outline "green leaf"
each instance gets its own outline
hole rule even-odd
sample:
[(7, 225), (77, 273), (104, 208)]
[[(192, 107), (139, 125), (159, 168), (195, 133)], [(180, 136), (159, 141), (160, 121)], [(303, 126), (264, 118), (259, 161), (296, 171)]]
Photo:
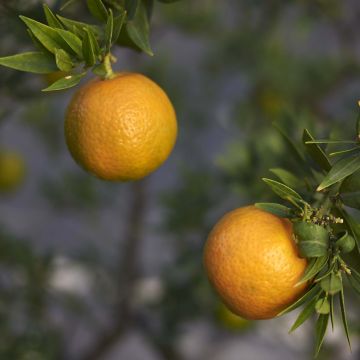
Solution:
[(105, 52), (108, 53), (109, 53), (112, 42), (113, 36), (114, 23), (113, 14), (112, 10), (110, 8), (108, 17), (105, 28)]
[(320, 314), (316, 323), (315, 333), (316, 337), (315, 342), (315, 358), (318, 355), (322, 345), (325, 334), (327, 329), (329, 317), (329, 314)]
[(360, 170), (358, 170), (351, 175), (345, 178), (342, 183), (339, 190), (342, 199), (345, 205), (355, 208), (360, 209)]
[(329, 156), (334, 156), (346, 154), (357, 151), (359, 151), (359, 146), (358, 146), (356, 147), (355, 147), (348, 149), (337, 151), (330, 153)]
[(133, 18), (127, 21), (126, 25), (126, 29), (129, 37), (134, 43), (137, 46), (143, 51), (149, 55), (153, 57), (153, 53), (150, 46), (149, 35), (150, 31), (149, 22), (146, 9), (146, 6), (142, 0), (139, 5)]
[(317, 301), (317, 297), (314, 297), (304, 308), (300, 313), (296, 320), (292, 326), (289, 332), (290, 333), (292, 332), (305, 322), (315, 311), (315, 305)]
[(295, 201), (302, 200), (301, 196), (294, 190), (291, 188), (281, 183), (271, 179), (263, 178), (262, 180), (268, 185), (269, 185), (273, 192), (285, 200), (289, 201), (293, 200)]
[(59, 15), (57, 15), (57, 17), (66, 28), (82, 38), (85, 34), (85, 29), (91, 29), (93, 33), (94, 33), (96, 37), (99, 37), (102, 32), (101, 28), (99, 26), (95, 25), (91, 25), (81, 22), (66, 18)]
[(318, 314), (329, 314), (330, 312), (330, 304), (327, 298), (325, 296), (317, 301), (315, 305), (315, 309)]
[(74, 65), (70, 56), (68, 53), (61, 49), (57, 49), (55, 53), (55, 56), (57, 67), (62, 71), (68, 72), (71, 71), (74, 66)]
[(306, 145), (305, 148), (310, 156), (313, 160), (313, 161), (319, 165), (322, 170), (329, 171), (331, 168), (331, 164), (327, 156), (320, 146), (317, 144), (311, 144), (307, 143), (307, 141), (311, 141), (315, 139), (313, 137), (307, 129), (304, 129), (303, 136), (303, 143)]
[(13, 69), (40, 74), (44, 74), (53, 72), (57, 70), (56, 64), (54, 58), (50, 56), (40, 52), (28, 52), (24, 53), (0, 58), (0, 65), (2, 65)]
[(41, 52), (45, 54), (47, 54), (51, 57), (52, 57), (52, 53), (48, 51), (34, 35), (29, 28), (28, 30), (27, 28), (27, 32), (33, 43), (36, 48)]
[(69, 31), (60, 29), (56, 29), (56, 31), (60, 36), (73, 51), (81, 61), (82, 58), (82, 42), (80, 38), (76, 35), (73, 33)]
[(320, 185), (318, 186), (317, 191), (320, 191), (342, 180), (356, 171), (360, 169), (360, 156), (355, 156), (357, 157), (353, 157), (345, 158), (340, 160), (333, 166), (329, 172), (325, 177)]
[(128, 15), (128, 19), (130, 20), (133, 19), (136, 13), (140, 1), (138, 0), (125, 0), (125, 9)]
[(292, 209), (289, 208), (283, 205), (282, 205), (275, 203), (257, 203), (254, 205), (258, 208), (271, 213), (278, 216), (282, 217), (287, 218), (291, 217), (293, 214)]
[(96, 62), (98, 45), (96, 40), (89, 29), (86, 29), (85, 33), (87, 34), (84, 37), (82, 46), (83, 56), (85, 60), (86, 65), (89, 66), (93, 66)]
[(333, 295), (337, 293), (342, 290), (342, 285), (341, 274), (339, 273), (336, 274), (332, 272), (326, 277), (321, 280), (320, 283), (321, 288), (327, 293), (331, 295)]
[(321, 140), (316, 140), (306, 141), (305, 145), (310, 144), (354, 144), (358, 143), (356, 141), (346, 140), (338, 140), (325, 139)]
[[(360, 140), (360, 113), (357, 118), (356, 125), (356, 134), (358, 139)], [(360, 108), (360, 101), (358, 101), (358, 105)]]
[(338, 206), (337, 209), (344, 220), (345, 224), (346, 225), (348, 230), (355, 239), (357, 243), (357, 247), (359, 252), (360, 252), (360, 226), (358, 222), (349, 214), (341, 207)]
[(124, 10), (121, 14), (115, 17), (114, 16), (113, 32), (112, 39), (112, 43), (116, 42), (118, 39), (120, 35), (121, 30), (123, 26), (125, 18), (126, 18), (126, 13)]
[(65, 8), (79, 0), (64, 0), (62, 5), (60, 9), (61, 11), (65, 9)]
[(105, 6), (101, 0), (87, 0), (87, 5), (90, 12), (94, 17), (101, 21), (106, 22), (108, 17), (108, 12)]
[(299, 281), (296, 285), (297, 286), (302, 284), (314, 278), (325, 266), (326, 265), (328, 260), (328, 256), (321, 256), (323, 257), (311, 258), (309, 262), (307, 267), (303, 275)]
[(347, 339), (350, 350), (351, 350), (351, 343), (349, 333), (347, 318), (345, 304), (345, 300), (343, 287), (340, 292), (340, 297), (339, 295), (340, 301), (340, 305), (342, 320), (343, 325), (344, 329)]
[(300, 221), (293, 224), (293, 230), (298, 247), (300, 255), (305, 258), (320, 257), (326, 256), (328, 254), (329, 242), (329, 235), (328, 230), (321, 226), (313, 223), (309, 223), (304, 221)]
[(292, 173), (284, 169), (278, 168), (274, 168), (269, 170), (273, 173), (286, 185), (293, 188), (300, 188), (305, 186), (304, 182), (302, 181)]
[(356, 245), (355, 240), (352, 236), (347, 233), (349, 232), (345, 230), (338, 234), (338, 239), (336, 242), (336, 246), (339, 248), (342, 253), (348, 253), (352, 251)]
[(332, 329), (333, 332), (334, 330), (334, 318), (335, 320), (334, 313), (334, 296), (330, 296), (330, 317)]
[(49, 5), (43, 4), (43, 8), (46, 19), (47, 22), (50, 27), (54, 28), (58, 28), (63, 29), (63, 25), (61, 23), (54, 14), (48, 6)]
[(46, 25), (29, 18), (20, 15), (20, 19), (25, 23), (32, 33), (47, 50), (54, 54), (56, 49), (62, 48), (65, 50), (69, 50), (67, 44), (59, 34), (58, 35), (57, 29), (54, 29)]
[(319, 285), (317, 284), (313, 286), (306, 292), (306, 293), (292, 304), (280, 312), (277, 316), (278, 317), (290, 312), (299, 307), (311, 299), (315, 297), (321, 293), (322, 291)]
[(357, 294), (360, 295), (360, 275), (355, 269), (351, 268), (351, 275), (347, 274), (347, 277), (350, 283), (350, 284)]
[(84, 73), (73, 75), (69, 75), (63, 78), (58, 80), (48, 87), (42, 90), (43, 91), (45, 92), (62, 90), (70, 88), (76, 86), (86, 74), (85, 71)]
[(292, 155), (293, 155), (294, 159), (300, 166), (301, 167), (307, 171), (308, 166), (307, 165), (303, 156), (300, 152), (296, 145), (294, 143), (286, 133), (284, 129), (283, 129), (279, 123), (274, 122), (273, 125), (279, 133), (283, 139), (289, 150)]

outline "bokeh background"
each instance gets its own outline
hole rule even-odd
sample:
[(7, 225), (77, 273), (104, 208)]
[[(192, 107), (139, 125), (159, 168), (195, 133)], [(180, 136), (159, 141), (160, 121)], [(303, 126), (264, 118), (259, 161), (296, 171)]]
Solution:
[[(208, 232), (221, 215), (233, 208), (258, 201), (269, 201), (273, 196), (260, 178), (272, 176), (268, 169), (282, 166), (297, 167), (271, 122), (280, 121), (294, 137), (300, 139), (303, 127), (307, 127), (320, 138), (336, 134), (340, 139), (353, 136), (360, 89), (360, 2), (356, 0), (182, 0), (169, 5), (156, 3), (151, 24), (151, 43), (156, 55), (152, 57), (119, 47), (114, 51), (118, 58), (116, 69), (146, 73), (167, 91), (177, 110), (180, 131), (176, 147), (170, 159), (156, 172), (141, 182), (120, 184), (102, 182), (85, 173), (73, 162), (64, 144), (63, 123), (65, 109), (73, 90), (51, 94), (40, 93), (50, 79), (0, 68), (0, 149), (18, 153), (26, 165), (25, 177), (15, 190), (0, 192), (0, 359), (9, 360), (163, 360), (195, 360), (312, 359), (314, 343), (313, 320), (291, 335), (287, 333), (296, 313), (269, 321), (249, 322), (231, 315), (221, 304), (209, 285), (202, 267), (202, 249)], [(41, 1), (0, 1), (0, 57), (19, 52), (29, 47), (26, 30), (17, 15), (22, 14), (42, 20)], [(348, 291), (347, 302), (353, 351), (349, 351), (339, 321), (334, 334), (330, 329), (319, 359), (359, 359), (359, 299)], [(66, 16), (85, 21), (88, 16), (85, 5), (81, 3), (67, 9)], [(59, 1), (46, 1), (49, 5), (59, 7)]]

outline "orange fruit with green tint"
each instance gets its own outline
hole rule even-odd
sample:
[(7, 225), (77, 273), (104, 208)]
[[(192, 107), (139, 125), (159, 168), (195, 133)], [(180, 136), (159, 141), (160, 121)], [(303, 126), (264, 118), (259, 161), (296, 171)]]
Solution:
[(69, 150), (76, 162), (89, 172), (104, 180), (124, 181), (141, 179), (155, 170), (167, 159), (173, 148), (177, 137), (177, 123), (174, 109), (166, 93), (154, 82), (141, 74), (133, 73), (120, 73), (107, 80), (96, 79), (89, 82), (77, 91), (72, 99), (67, 111), (65, 123), (65, 135)]
[(252, 206), (247, 206), (229, 212), (217, 223), (209, 235), (204, 250), (204, 265), (210, 281), (221, 298), (232, 312), (247, 319), (267, 319), (272, 318), (299, 298), (306, 291), (307, 284), (296, 286), (304, 272), (308, 261), (299, 257), (296, 245), (293, 238), (292, 223), (287, 219), (281, 218)]
[(4, 193), (13, 191), (23, 182), (25, 174), (25, 164), (23, 159), (21, 155), (16, 152), (12, 151), (4, 150), (0, 150), (0, 192), (4, 192)]

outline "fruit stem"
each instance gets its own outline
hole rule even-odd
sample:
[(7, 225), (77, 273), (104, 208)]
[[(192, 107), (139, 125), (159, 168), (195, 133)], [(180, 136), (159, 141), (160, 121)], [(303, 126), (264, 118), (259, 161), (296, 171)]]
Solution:
[(104, 64), (105, 74), (105, 79), (111, 79), (115, 77), (115, 73), (114, 73), (112, 68), (111, 63), (113, 57), (112, 57), (111, 53), (109, 53), (105, 55), (103, 63)]

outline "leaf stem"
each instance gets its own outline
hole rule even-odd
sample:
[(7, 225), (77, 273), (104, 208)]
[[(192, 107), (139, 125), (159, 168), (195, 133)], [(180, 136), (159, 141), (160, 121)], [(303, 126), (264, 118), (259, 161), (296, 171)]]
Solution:
[(109, 53), (105, 55), (103, 62), (105, 71), (105, 75), (104, 79), (108, 80), (113, 78), (116, 76), (114, 72), (113, 71), (111, 63), (112, 59), (112, 57), (111, 53)]

